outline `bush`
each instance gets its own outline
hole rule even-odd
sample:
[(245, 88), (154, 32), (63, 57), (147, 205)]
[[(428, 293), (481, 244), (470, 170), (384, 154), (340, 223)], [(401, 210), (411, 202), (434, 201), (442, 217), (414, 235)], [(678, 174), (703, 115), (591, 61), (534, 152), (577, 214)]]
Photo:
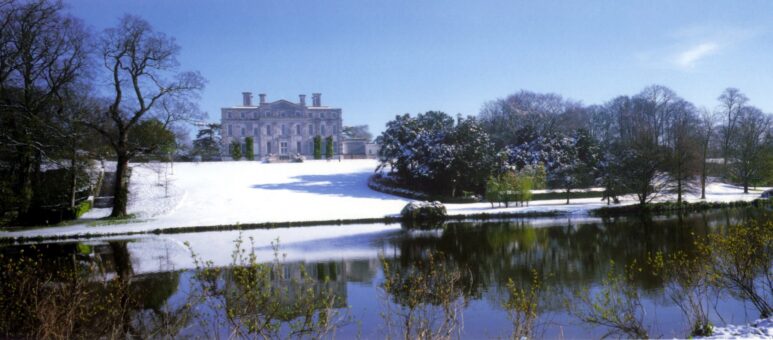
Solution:
[(334, 152), (333, 144), (333, 140), (332, 136), (327, 136), (326, 139), (325, 155), (327, 160), (329, 160), (333, 158)]
[(314, 159), (317, 160), (321, 159), (321, 136), (317, 135), (318, 136), (315, 136), (313, 140), (314, 145), (313, 156), (314, 154)]
[(92, 201), (88, 200), (86, 200), (76, 205), (77, 206), (73, 208), (73, 214), (76, 219), (80, 217), (85, 213), (89, 211), (92, 207)]
[(245, 140), (245, 158), (248, 160), (254, 160), (254, 150), (253, 141), (254, 141), (252, 137), (246, 137)]
[(432, 202), (422, 201), (415, 201), (408, 204), (402, 209), (401, 214), (404, 222), (410, 227), (418, 226), (419, 227), (430, 227), (438, 223), (442, 223), (448, 215), (445, 206), (441, 203), (436, 201)]
[(697, 244), (703, 257), (709, 260), (709, 269), (713, 276), (713, 283), (720, 289), (728, 291), (751, 303), (759, 312), (762, 318), (767, 318), (773, 316), (773, 222), (769, 221), (765, 224), (754, 222), (742, 225), (732, 226), (724, 233), (710, 234), (703, 244)]
[(230, 153), (233, 160), (240, 160), (242, 156), (240, 143), (235, 140), (231, 142), (230, 147)]

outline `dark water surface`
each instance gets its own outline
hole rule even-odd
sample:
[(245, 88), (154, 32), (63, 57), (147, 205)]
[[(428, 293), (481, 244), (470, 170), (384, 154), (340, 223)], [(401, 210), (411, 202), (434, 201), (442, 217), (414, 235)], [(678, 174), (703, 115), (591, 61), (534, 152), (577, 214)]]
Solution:
[[(670, 253), (680, 250), (695, 255), (693, 243), (696, 238), (724, 230), (733, 224), (769, 218), (765, 211), (750, 210), (719, 210), (680, 216), (623, 217), (605, 220), (590, 218), (537, 219), (496, 222), (452, 223), (442, 230), (422, 231), (406, 231), (395, 225), (370, 225), (367, 232), (353, 234), (325, 232), (315, 235), (322, 227), (286, 229), (273, 236), (280, 238), (280, 252), (287, 254), (285, 270), (292, 273), (302, 266), (316, 279), (330, 278), (324, 285), (345, 301), (351, 321), (336, 331), (336, 338), (383, 338), (385, 328), (382, 313), (390, 298), (381, 287), (383, 279), (382, 257), (397, 266), (406, 266), (434, 251), (443, 253), (442, 260), (464, 270), (470, 279), (462, 281), (467, 302), (464, 307), (462, 337), (467, 338), (508, 337), (512, 326), (500, 304), (507, 298), (505, 286), (509, 278), (517, 282), (529, 282), (532, 269), (546, 273), (543, 284), (544, 292), (540, 298), (539, 338), (597, 338), (607, 333), (607, 329), (583, 324), (565, 313), (565, 293), (582, 287), (597, 288), (614, 261), (618, 265), (643, 260), (650, 254), (659, 251)], [(205, 259), (211, 259), (219, 266), (228, 266), (236, 232), (214, 232), (132, 238), (109, 238), (76, 242), (39, 244), (34, 247), (53, 263), (78, 257), (80, 261), (102, 260), (108, 272), (131, 276), (145, 310), (159, 310), (185, 303), (194, 274), (190, 253), (181, 242), (191, 241), (191, 247)], [(663, 292), (662, 282), (653, 275), (641, 275), (635, 280), (644, 297), (647, 326), (652, 337), (687, 337), (689, 327), (678, 309)], [(727, 295), (721, 295), (712, 300), (712, 319), (717, 324), (749, 322), (759, 317), (753, 307)], [(256, 238), (256, 251), (262, 259), (269, 260), (272, 249), (267, 244), (267, 234), (244, 232), (244, 237)], [(31, 254), (30, 245), (0, 247), (4, 256), (19, 257)], [(193, 321), (180, 332), (184, 335), (202, 335), (198, 325)]]

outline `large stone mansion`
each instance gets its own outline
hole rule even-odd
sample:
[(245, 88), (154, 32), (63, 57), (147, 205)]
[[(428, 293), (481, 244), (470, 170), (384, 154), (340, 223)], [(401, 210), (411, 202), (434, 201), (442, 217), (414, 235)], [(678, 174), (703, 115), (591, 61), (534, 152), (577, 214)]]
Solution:
[(259, 101), (256, 106), (252, 101), (252, 93), (244, 92), (241, 106), (221, 108), (222, 141), (224, 150), (228, 150), (228, 145), (235, 140), (241, 142), (243, 151), (246, 137), (253, 137), (253, 148), (256, 158), (271, 155), (282, 157), (299, 154), (309, 157), (313, 155), (313, 138), (318, 135), (322, 137), (322, 151), (324, 155), (326, 137), (332, 136), (334, 154), (340, 154), (342, 137), (342, 109), (322, 106), (320, 93), (312, 93), (312, 102), (310, 106), (306, 104), (306, 95), (300, 94), (298, 103), (285, 100), (279, 100), (267, 103), (265, 94), (259, 94)]

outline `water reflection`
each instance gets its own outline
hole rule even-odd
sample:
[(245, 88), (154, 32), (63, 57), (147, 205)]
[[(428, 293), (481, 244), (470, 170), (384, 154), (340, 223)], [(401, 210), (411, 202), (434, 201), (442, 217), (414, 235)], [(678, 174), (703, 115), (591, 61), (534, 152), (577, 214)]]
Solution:
[[(575, 324), (564, 312), (561, 292), (584, 286), (596, 287), (610, 268), (610, 259), (619, 265), (642, 259), (655, 252), (671, 253), (680, 250), (691, 256), (695, 256), (694, 241), (711, 233), (722, 232), (731, 224), (769, 218), (765, 211), (735, 209), (674, 216), (626, 217), (611, 219), (552, 220), (547, 226), (543, 220), (532, 220), (462, 223), (450, 223), (443, 230), (414, 232), (383, 225), (359, 234), (336, 235), (324, 234), (317, 238), (297, 236), (313, 228), (288, 229), (277, 236), (282, 242), (281, 252), (288, 254), (280, 276), (286, 280), (304, 281), (302, 275), (309, 275), (309, 286), (299, 286), (288, 290), (283, 305), (291, 305), (302, 290), (329, 291), (338, 298), (335, 308), (349, 306), (356, 321), (336, 332), (340, 336), (375, 336), (384, 333), (382, 312), (385, 300), (399, 303), (401, 299), (384, 299), (382, 257), (396, 267), (407, 269), (418, 262), (425, 261), (429, 254), (442, 254), (435, 260), (456, 268), (463, 268), (470, 278), (458, 281), (465, 300), (464, 337), (506, 336), (510, 327), (499, 303), (505, 298), (505, 286), (509, 279), (522, 283), (530, 280), (533, 268), (544, 274), (542, 284), (547, 292), (540, 304), (550, 316), (549, 329), (543, 336), (597, 336), (605, 332)], [(38, 246), (36, 251), (46, 257), (51, 269), (75, 258), (79, 261), (101, 261), (105, 277), (117, 277), (131, 282), (132, 293), (140, 303), (136, 307), (135, 323), (138, 328), (156, 329), (155, 334), (207, 335), (186, 307), (197, 284), (189, 251), (181, 243), (192, 239), (192, 247), (206, 259), (214, 259), (213, 266), (224, 268), (217, 278), (221, 284), (233, 276), (229, 267), (233, 239), (240, 237), (238, 232), (221, 232), (88, 241), (83, 243), (54, 243)], [(647, 298), (647, 307), (659, 307), (654, 334), (669, 336), (685, 336), (680, 314), (663, 295), (661, 278), (650, 275), (638, 275), (635, 283)], [(731, 298), (717, 302), (727, 322), (744, 322), (754, 318), (745, 305)], [(241, 237), (255, 237), (256, 243), (254, 249), (259, 259), (265, 262), (272, 251), (267, 245), (276, 235), (265, 231), (247, 231)], [(6, 246), (1, 252), (10, 257), (30, 256), (29, 246)], [(227, 334), (228, 329), (217, 329), (216, 333)], [(163, 325), (164, 332), (157, 331)]]

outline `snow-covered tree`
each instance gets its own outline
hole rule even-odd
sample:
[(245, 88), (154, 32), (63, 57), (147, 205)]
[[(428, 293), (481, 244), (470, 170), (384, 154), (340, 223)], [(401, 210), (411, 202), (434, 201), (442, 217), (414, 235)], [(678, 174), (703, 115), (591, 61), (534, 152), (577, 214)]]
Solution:
[(438, 194), (457, 196), (465, 191), (480, 193), (484, 192), (486, 179), (492, 172), (495, 153), (487, 135), (474, 118), (459, 118), (456, 125), (453, 118), (442, 112), (430, 111), (412, 118), (409, 114), (398, 116), (387, 124), (387, 128), (377, 140), (380, 145), (380, 162), (379, 169), (387, 168), (408, 186)]

